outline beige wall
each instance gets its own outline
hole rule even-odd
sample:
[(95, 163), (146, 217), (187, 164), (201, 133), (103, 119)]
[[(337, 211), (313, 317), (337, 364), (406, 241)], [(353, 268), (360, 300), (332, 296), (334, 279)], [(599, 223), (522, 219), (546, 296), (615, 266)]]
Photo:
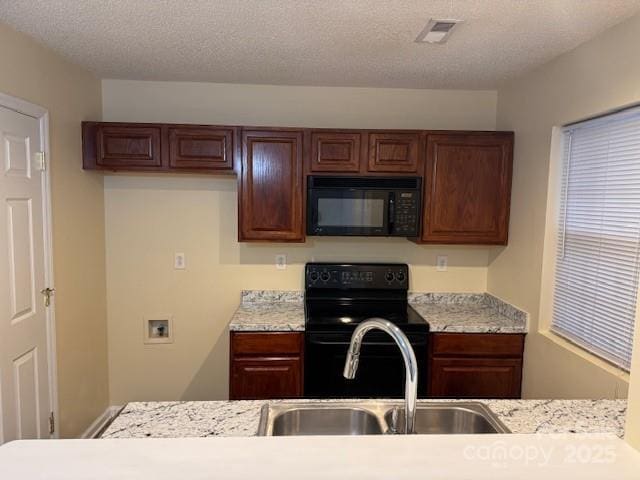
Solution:
[[(485, 291), (488, 248), (418, 246), (403, 239), (309, 239), (305, 245), (287, 244), (258, 245), (237, 243), (237, 191), (235, 178), (183, 176), (118, 175), (105, 177), (105, 194), (111, 403), (139, 400), (227, 398), (228, 380), (228, 334), (226, 326), (239, 303), (240, 289), (302, 289), (303, 264), (309, 260), (404, 261), (411, 264), (411, 283), (414, 289), (436, 291)], [(496, 92), (463, 92), (378, 89), (289, 87), (115, 81), (103, 81), (104, 120), (220, 123), (332, 127), (443, 128), (494, 129)], [(173, 345), (143, 345), (142, 328), (143, 316), (173, 314), (176, 339)], [(449, 272), (435, 273), (436, 254), (449, 254)], [(173, 252), (186, 253), (187, 270), (179, 271), (173, 269)], [(290, 266), (284, 271), (275, 270), (274, 255), (285, 252)]]
[[(640, 344), (640, 327), (636, 327), (636, 332), (634, 346), (634, 355), (632, 361), (632, 372), (635, 372), (630, 381), (628, 401), (628, 409), (627, 413), (625, 438), (631, 445), (640, 451), (640, 372)], [(636, 310), (636, 319), (637, 325), (640, 325), (640, 309)]]
[(82, 433), (97, 416), (103, 412), (108, 403), (104, 242), (104, 209), (102, 176), (81, 171), (81, 147), (80, 124), (81, 120), (99, 118), (101, 111), (101, 85), (97, 79), (26, 37), (0, 23), (0, 91), (30, 101), (48, 109), (50, 116), (50, 128), (54, 263), (55, 270), (59, 405), (60, 411), (59, 426), (62, 437), (71, 437)]
[(547, 326), (549, 318), (539, 319), (543, 250), (551, 138), (552, 128), (640, 101), (640, 66), (637, 47), (640, 43), (640, 15), (602, 34), (589, 42), (515, 81), (499, 88), (497, 123), (499, 129), (514, 130), (516, 137), (509, 247), (491, 252), (487, 279), (489, 291), (531, 312), (531, 332), (527, 338), (524, 379), (524, 395), (528, 397), (555, 397), (570, 398), (625, 397), (627, 390), (625, 376), (549, 335), (538, 333), (538, 328)]

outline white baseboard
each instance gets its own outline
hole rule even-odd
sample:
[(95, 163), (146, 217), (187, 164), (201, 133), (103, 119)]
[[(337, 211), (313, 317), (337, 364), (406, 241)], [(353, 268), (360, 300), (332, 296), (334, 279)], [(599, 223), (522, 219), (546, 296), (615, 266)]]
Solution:
[(97, 436), (104, 428), (118, 413), (122, 407), (120, 406), (109, 406), (87, 429), (81, 436), (80, 438), (85, 439), (92, 439), (97, 437)]

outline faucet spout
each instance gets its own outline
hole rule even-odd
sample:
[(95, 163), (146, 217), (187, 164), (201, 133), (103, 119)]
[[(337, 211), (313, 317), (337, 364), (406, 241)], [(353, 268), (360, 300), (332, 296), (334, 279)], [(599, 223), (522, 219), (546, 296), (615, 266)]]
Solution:
[(405, 366), (405, 428), (404, 432), (407, 434), (414, 432), (415, 422), (415, 412), (417, 400), (417, 384), (418, 374), (416, 357), (410, 342), (404, 333), (395, 325), (390, 321), (380, 318), (370, 318), (357, 326), (352, 335), (348, 353), (346, 358), (343, 375), (348, 379), (354, 379), (358, 368), (360, 349), (365, 334), (371, 330), (376, 329), (383, 331), (390, 335), (398, 346), (402, 354)]
[(344, 370), (343, 374), (346, 379), (353, 380), (355, 377), (359, 364), (359, 353), (353, 353), (350, 348), (345, 363)]

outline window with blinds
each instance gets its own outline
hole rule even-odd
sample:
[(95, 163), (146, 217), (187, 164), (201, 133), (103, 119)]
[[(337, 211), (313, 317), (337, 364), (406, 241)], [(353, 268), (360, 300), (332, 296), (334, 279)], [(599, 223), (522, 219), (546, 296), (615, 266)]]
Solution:
[(634, 329), (639, 273), (640, 229), (640, 109), (633, 109), (573, 125), (564, 129), (564, 157), (558, 231), (552, 325), (551, 330), (603, 358), (628, 371), (630, 367)]

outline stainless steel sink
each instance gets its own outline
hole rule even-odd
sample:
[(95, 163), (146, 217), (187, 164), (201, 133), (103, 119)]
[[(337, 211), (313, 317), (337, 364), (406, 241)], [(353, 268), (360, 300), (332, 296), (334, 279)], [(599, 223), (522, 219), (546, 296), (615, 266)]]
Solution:
[[(435, 405), (424, 406), (416, 408), (415, 425), (415, 433), (420, 434), (474, 434), (497, 433), (510, 433), (504, 425), (484, 404), (467, 402), (463, 404)], [(391, 431), (397, 433), (404, 433), (404, 409), (397, 408), (388, 411), (385, 415), (385, 420)]]
[[(288, 402), (268, 404), (263, 406), (257, 435), (266, 436), (303, 435), (371, 435), (387, 433), (403, 433), (404, 417), (403, 402), (366, 400), (362, 401), (318, 402)], [(416, 412), (416, 434), (462, 434), (485, 433), (511, 433), (488, 407), (479, 402), (419, 402)]]
[(295, 408), (279, 414), (273, 419), (272, 435), (276, 436), (289, 435), (358, 435), (383, 434), (383, 429), (376, 415), (365, 410), (354, 408)]

